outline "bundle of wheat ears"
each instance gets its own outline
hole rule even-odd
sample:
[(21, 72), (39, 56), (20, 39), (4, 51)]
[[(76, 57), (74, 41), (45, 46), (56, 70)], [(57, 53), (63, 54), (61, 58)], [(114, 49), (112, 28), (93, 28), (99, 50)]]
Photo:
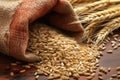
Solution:
[[(85, 32), (84, 35), (83, 40), (87, 40), (88, 42), (92, 40), (94, 36), (95, 44), (98, 44), (102, 42), (105, 38), (107, 36), (112, 32), (120, 27), (120, 0), (69, 0), (73, 6), (74, 8), (74, 10), (79, 17), (81, 22), (85, 28)], [(93, 34), (95, 34), (96, 33), (95, 37)]]

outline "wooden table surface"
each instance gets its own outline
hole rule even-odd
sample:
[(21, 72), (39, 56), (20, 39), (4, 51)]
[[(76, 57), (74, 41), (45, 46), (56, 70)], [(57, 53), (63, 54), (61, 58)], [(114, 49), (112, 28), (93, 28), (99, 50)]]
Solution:
[[(3, 55), (0, 53), (0, 80), (36, 80), (33, 74), (34, 74), (34, 73), (36, 69), (33, 67), (29, 69), (27, 69), (27, 71), (23, 73), (15, 73), (15, 75), (11, 77), (10, 74), (10, 73), (12, 70), (15, 71), (19, 71), (23, 69), (22, 64), (20, 65), (15, 66), (11, 66), (10, 63), (15, 62), (16, 62), (16, 60), (10, 57)], [(112, 74), (116, 73), (116, 67), (119, 66), (120, 66), (120, 46), (118, 49), (114, 50), (113, 54), (109, 54), (105, 52), (110, 49), (111, 49), (110, 42), (106, 44), (107, 48), (103, 53), (103, 57), (100, 58), (100, 66), (107, 68), (110, 68), (108, 67), (112, 68), (112, 70), (102, 77), (104, 77), (104, 80), (107, 80)], [(37, 80), (47, 80), (47, 77), (43, 76), (42, 76)], [(87, 79), (83, 76), (79, 76), (81, 77), (78, 79), (76, 80), (85, 80)], [(98, 74), (97, 76), (98, 70), (97, 68), (96, 75), (96, 77), (92, 80), (98, 80)], [(70, 78), (70, 80), (75, 80), (72, 78)], [(113, 79), (116, 80), (120, 80), (120, 79)]]

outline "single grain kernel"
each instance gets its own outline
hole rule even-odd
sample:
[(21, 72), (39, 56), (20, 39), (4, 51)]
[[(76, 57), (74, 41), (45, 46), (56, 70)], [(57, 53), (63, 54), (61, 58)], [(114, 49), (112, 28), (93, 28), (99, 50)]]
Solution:
[(117, 75), (117, 78), (120, 79), (120, 75)]
[(115, 78), (117, 77), (117, 74), (114, 74), (110, 77)]
[(98, 76), (102, 76), (103, 74), (99, 72), (98, 75)]
[(27, 70), (24, 69), (19, 71), (21, 72), (19, 73), (23, 73)]
[(14, 72), (10, 72), (10, 76), (14, 76)]
[(117, 46), (120, 47), (120, 43), (118, 43)]
[(112, 52), (113, 54), (113, 50), (108, 50), (107, 53), (111, 54)]
[(106, 37), (108, 38), (106, 39), (110, 41), (110, 37)]
[[(93, 73), (89, 76), (95, 77), (95, 73)], [(95, 69), (95, 71), (96, 71), (96, 70)]]
[(92, 80), (94, 78), (91, 76), (87, 76), (87, 78), (86, 76), (87, 80)]
[(113, 78), (109, 78), (109, 80), (113, 80)]
[(35, 76), (39, 74), (37, 73), (36, 71), (34, 74)]
[(119, 37), (119, 34), (115, 34), (115, 35), (112, 36), (114, 37)]
[(115, 36), (114, 40), (117, 41), (118, 40)]
[(70, 78), (66, 76), (61, 76), (61, 79), (64, 80), (68, 80)]
[(103, 77), (102, 76), (98, 76), (98, 78), (99, 80), (103, 80)]
[(112, 71), (111, 70), (111, 68), (108, 68), (108, 72)]
[(116, 42), (115, 41), (111, 41), (111, 44), (116, 44)]
[(115, 69), (118, 71), (120, 71), (120, 66)]
[(18, 64), (15, 63), (11, 63), (12, 66), (16, 66)]
[(118, 46), (116, 44), (113, 48), (114, 50), (118, 48)]
[(37, 79), (41, 76), (37, 75), (36, 74), (35, 79)]
[(87, 76), (92, 75), (90, 73), (86, 73), (83, 75)]
[(112, 48), (113, 47), (117, 44), (111, 44)]
[(28, 68), (28, 69), (32, 67), (29, 65), (25, 65), (22, 67), (27, 68)]
[(120, 75), (120, 72), (117, 72), (117, 75)]

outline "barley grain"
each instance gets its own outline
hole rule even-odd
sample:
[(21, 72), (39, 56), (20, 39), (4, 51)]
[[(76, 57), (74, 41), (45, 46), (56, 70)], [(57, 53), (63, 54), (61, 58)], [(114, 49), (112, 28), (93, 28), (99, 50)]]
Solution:
[(112, 36), (115, 38), (117, 37), (118, 39), (119, 35), (120, 34), (116, 34)]
[(108, 50), (107, 53), (112, 54), (113, 52), (113, 50)]
[(117, 41), (118, 40), (115, 36), (114, 40)]
[(111, 68), (108, 68), (108, 72), (112, 71), (111, 70)]
[[(30, 37), (28, 45), (28, 49), (30, 49), (33, 51), (30, 51), (38, 56), (40, 56), (41, 60), (40, 62), (32, 63), (28, 65), (33, 66), (34, 66), (38, 69), (37, 72), (39, 74), (44, 74), (51, 78), (55, 78), (55, 76), (51, 76), (57, 74), (58, 74), (63, 77), (60, 77), (62, 80), (65, 76), (68, 79), (69, 76), (77, 76), (80, 74), (84, 75), (84, 74), (88, 73), (88, 69), (90, 73), (92, 73), (94, 72), (96, 68), (95, 64), (99, 62), (97, 58), (98, 55), (99, 57), (99, 53), (94, 49), (98, 49), (96, 48), (93, 49), (92, 46), (90, 49), (89, 45), (80, 44), (79, 45), (75, 39), (68, 36), (62, 33), (62, 32), (55, 29), (49, 27), (49, 26), (42, 24), (37, 24), (33, 26), (35, 27), (31, 27), (30, 32)], [(49, 76), (50, 74), (52, 75), (50, 76)], [(34, 40), (37, 39), (36, 41)], [(70, 73), (72, 74), (69, 74)]]
[(115, 69), (118, 71), (120, 71), (120, 66), (119, 66)]
[(26, 65), (22, 66), (25, 68), (29, 68), (28, 69), (32, 67), (28, 65)]
[(41, 76), (37, 75), (36, 74), (35, 79), (37, 79)]
[(39, 74), (37, 73), (36, 71), (34, 74), (35, 76)]
[(111, 75), (112, 78), (116, 78), (117, 76), (117, 74), (115, 74)]
[(120, 43), (118, 43), (117, 46), (120, 47)]
[(10, 76), (14, 76), (14, 72), (10, 72)]
[(118, 46), (116, 44), (113, 48), (114, 50), (118, 48)]
[(105, 73), (103, 74), (107, 74), (107, 72), (106, 68), (102, 67), (100, 67), (99, 71)]
[(12, 66), (16, 66), (18, 64), (15, 63), (11, 63)]
[(120, 71), (119, 72), (118, 70), (117, 75), (120, 75)]
[(100, 72), (99, 71), (98, 76), (102, 76), (102, 73)]
[(98, 78), (99, 80), (103, 80), (103, 77), (102, 76), (98, 76)]
[(120, 79), (120, 75), (117, 75), (117, 78)]
[(86, 76), (87, 80), (92, 80), (94, 78), (91, 76), (87, 76), (87, 78)]
[(115, 41), (111, 41), (111, 44), (116, 44), (116, 42)]
[(23, 73), (27, 70), (24, 69), (19, 71), (21, 72), (19, 73)]
[(109, 80), (115, 80), (113, 78), (109, 78)]

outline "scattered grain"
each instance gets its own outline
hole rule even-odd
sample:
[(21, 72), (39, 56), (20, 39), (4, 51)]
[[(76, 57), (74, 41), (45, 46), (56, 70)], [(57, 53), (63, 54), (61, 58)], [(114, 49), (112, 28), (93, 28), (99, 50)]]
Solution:
[(87, 80), (92, 80), (94, 78), (91, 76), (87, 76), (87, 78), (86, 76)]
[(34, 74), (35, 76), (39, 74), (37, 73), (36, 71)]
[(28, 69), (32, 67), (29, 65), (25, 65), (22, 67), (27, 68), (28, 68)]
[(111, 70), (111, 68), (108, 68), (108, 72), (112, 71)]
[(118, 43), (117, 46), (120, 47), (120, 43)]
[(111, 54), (112, 52), (113, 54), (113, 50), (108, 50), (107, 53)]
[(36, 74), (35, 79), (37, 79), (41, 76), (37, 75)]
[(116, 78), (117, 76), (117, 74), (115, 74), (111, 75), (112, 78)]
[(24, 69), (19, 71), (21, 72), (19, 73), (23, 73), (27, 70)]
[(115, 80), (113, 78), (109, 78), (109, 80)]
[(103, 77), (102, 76), (98, 76), (98, 78), (99, 80), (103, 80)]
[(116, 44), (113, 48), (114, 50), (118, 48), (118, 46)]
[(106, 68), (102, 67), (100, 67), (99, 71), (105, 73), (103, 74), (107, 74), (107, 72)]
[(120, 75), (117, 75), (117, 78), (120, 79)]
[(16, 66), (18, 64), (15, 63), (11, 63), (12, 66)]
[(10, 72), (10, 76), (14, 76), (14, 72)]
[(118, 70), (117, 75), (120, 75), (120, 71), (119, 72)]
[[(68, 36), (55, 29), (52, 28), (46, 25), (41, 24), (37, 24), (33, 26), (35, 27), (31, 27), (30, 32), (30, 37), (28, 45), (28, 51), (31, 50), (31, 53), (35, 53), (33, 54), (40, 56), (41, 60), (42, 61), (34, 63), (30, 63), (27, 65), (34, 66), (38, 69), (37, 72), (39, 74), (44, 74), (48, 76), (50, 78), (55, 78), (55, 76), (53, 75), (57, 74), (61, 76), (60, 78), (62, 79), (64, 78), (68, 79), (70, 75), (71, 76), (77, 77), (82, 74), (82, 75), (89, 74), (88, 71), (88, 69), (90, 73), (92, 73), (97, 69), (95, 65), (96, 64), (99, 62), (97, 58), (98, 55), (99, 57), (99, 54), (95, 48), (93, 50), (92, 46), (90, 49), (89, 45), (80, 44), (79, 45), (75, 39)], [(73, 74), (68, 74), (71, 73)]]
[(119, 66), (115, 69), (118, 71), (120, 71), (120, 66)]
[(99, 71), (98, 76), (101, 76), (104, 75), (100, 72)]
[(114, 40), (117, 41), (119, 40), (115, 37)]

